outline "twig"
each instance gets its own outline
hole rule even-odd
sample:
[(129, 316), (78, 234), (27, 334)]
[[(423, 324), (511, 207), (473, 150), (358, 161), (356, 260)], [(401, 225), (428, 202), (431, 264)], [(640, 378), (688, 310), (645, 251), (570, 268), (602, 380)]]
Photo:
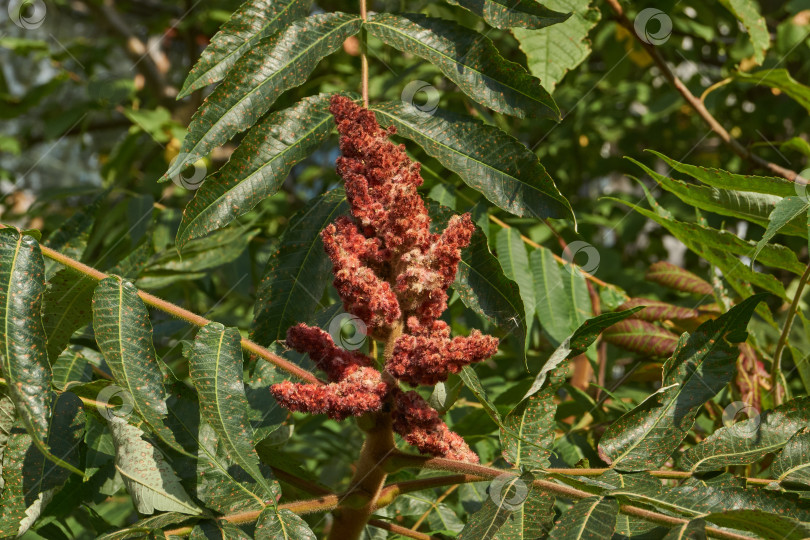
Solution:
[[(367, 51), (367, 37), (365, 28), (361, 28), (360, 44), (361, 52), (360, 56), (361, 64), (361, 89), (364, 107), (369, 108), (369, 67)], [(359, 0), (360, 14), (363, 22), (365, 23), (367, 19), (367, 9), (366, 0)]]
[(369, 525), (382, 529), (410, 538), (418, 540), (440, 540), (436, 537), (422, 533), (388, 522), (376, 519), (370, 519), (368, 522)]
[(752, 153), (734, 138), (730, 134), (707, 109), (701, 99), (695, 96), (675, 74), (655, 46), (640, 38), (635, 30), (633, 22), (628, 19), (621, 5), (618, 0), (606, 0), (608, 4), (616, 15), (618, 22), (630, 32), (647, 52), (662, 72), (664, 76), (674, 87), (712, 130), (739, 156), (767, 169), (773, 173), (790, 181), (805, 180), (794, 171), (766, 160)]
[[(313, 384), (324, 384), (321, 380), (311, 373), (266, 349), (258, 344), (246, 338), (242, 338), (241, 343), (242, 348), (270, 362), (279, 368), (300, 379)], [(204, 327), (212, 321), (144, 291), (138, 289), (137, 294), (146, 304), (158, 309), (198, 327)], [(100, 281), (111, 276), (43, 245), (39, 245), (43, 255), (92, 279)], [(9, 226), (0, 224), (0, 228), (5, 228)]]
[(799, 304), (803, 290), (810, 279), (810, 265), (809, 265), (800, 279), (786, 318), (783, 329), (776, 346), (773, 358), (771, 370), (771, 381), (773, 386), (774, 400), (774, 405), (777, 406), (782, 403), (783, 391), (781, 381), (781, 358), (789, 336), (796, 314), (799, 309)]

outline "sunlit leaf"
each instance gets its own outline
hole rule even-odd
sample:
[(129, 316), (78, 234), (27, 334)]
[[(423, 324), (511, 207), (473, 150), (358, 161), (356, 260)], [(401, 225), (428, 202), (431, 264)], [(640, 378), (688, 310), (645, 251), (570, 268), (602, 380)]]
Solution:
[(516, 27), (537, 29), (564, 22), (570, 14), (556, 12), (532, 0), (519, 0), (512, 2), (505, 0), (447, 0), (450, 4), (459, 5), (469, 10), (485, 20), (489, 24), (494, 27), (504, 29)]

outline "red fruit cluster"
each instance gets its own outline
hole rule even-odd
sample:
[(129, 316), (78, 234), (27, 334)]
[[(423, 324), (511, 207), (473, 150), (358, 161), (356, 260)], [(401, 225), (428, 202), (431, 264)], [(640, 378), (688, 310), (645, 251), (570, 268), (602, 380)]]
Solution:
[(288, 330), (287, 345), (306, 354), (326, 373), (331, 383), (324, 385), (281, 383), (270, 388), (280, 404), (292, 410), (327, 414), (335, 420), (380, 410), (386, 402), (390, 404), (394, 430), (423, 453), (466, 461), (479, 461), (460, 436), (450, 431), (438, 414), (417, 393), (400, 391), (396, 380), (413, 385), (436, 384), (465, 366), (488, 358), (496, 353), (499, 341), (476, 330), (467, 337), (450, 337), (450, 327), (438, 318), (447, 307), (447, 289), (454, 281), (462, 249), (469, 244), (474, 227), (468, 214), (453, 217), (441, 234), (431, 233), (428, 213), (417, 189), (422, 183), (419, 164), (408, 159), (403, 147), (392, 144), (388, 137), (396, 130), (380, 128), (373, 113), (342, 96), (334, 96), (330, 109), (336, 120), (342, 153), (336, 169), (344, 180), (351, 213), (325, 228), (322, 234), (325, 249), (333, 264), (334, 283), (347, 311), (365, 322), (369, 336), (382, 341), (394, 340), (383, 374), (373, 367), (374, 360), (362, 354), (339, 349), (327, 332), (301, 324)]

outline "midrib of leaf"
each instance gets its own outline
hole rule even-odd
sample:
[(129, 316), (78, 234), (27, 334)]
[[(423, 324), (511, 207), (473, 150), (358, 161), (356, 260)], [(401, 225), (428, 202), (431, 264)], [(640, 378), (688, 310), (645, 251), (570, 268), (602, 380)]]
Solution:
[[(613, 461), (614, 463), (618, 462), (641, 444), (646, 436), (655, 429), (664, 417), (666, 412), (670, 410), (688, 382), (692, 379), (693, 375), (697, 373), (697, 369), (691, 371), (685, 380), (678, 384), (678, 388), (675, 395), (664, 407), (660, 414), (656, 418), (654, 424), (648, 429), (644, 431), (644, 437), (637, 438), (635, 443)], [(703, 354), (699, 363), (702, 364), (705, 359), (715, 348), (720, 343), (720, 339), (714, 339), (710, 344), (705, 354)]]
[[(249, 45), (253, 42), (255, 45), (255, 40), (248, 39), (241, 45), (231, 51), (220, 59), (218, 62), (213, 64), (212, 67), (198, 77), (198, 81), (206, 77), (209, 73), (213, 71), (220, 65), (229, 58)], [(255, 35), (256, 36), (260, 35), (270, 26), (271, 26), (288, 11), (294, 4), (293, 2), (289, 2), (273, 19), (268, 20), (267, 24), (263, 25)]]
[(201, 450), (210, 458), (210, 462), (226, 476), (232, 479), (234, 484), (238, 486), (240, 489), (254, 498), (263, 506), (265, 505), (264, 501), (258, 496), (247, 488), (240, 482), (235, 479), (228, 473), (227, 469), (222, 466), (217, 456), (211, 454), (206, 445), (201, 443), (197, 437), (186, 425), (182, 418), (175, 413), (170, 407), (168, 412), (178, 419), (180, 427), (181, 425), (193, 440), (193, 441), (197, 443), (197, 448)]
[[(338, 26), (321, 35), (307, 47), (276, 70), (266, 79), (258, 85), (254, 87), (247, 93), (229, 106), (228, 110), (231, 111), (257, 92), (266, 85), (272, 82), (278, 74), (287, 69), (296, 61), (318, 45), (320, 43), (349, 24), (353, 24), (357, 19), (353, 18), (342, 23)], [(214, 131), (223, 121), (224, 113), (218, 120), (207, 128), (207, 133)], [(195, 145), (186, 152), (187, 154), (196, 153), (200, 145), (206, 140), (203, 136)]]
[[(411, 41), (419, 43), (420, 46), (428, 49), (449, 60), (455, 64), (463, 66), (470, 71), (479, 75), (484, 79), (496, 83), (497, 85), (506, 87), (527, 98), (532, 102), (541, 103), (536, 98), (525, 93), (516, 88), (496, 79), (490, 77), (485, 73), (475, 69), (470, 66), (447, 55), (425, 43), (417, 40), (400, 30), (375, 20), (364, 24), (375, 25), (387, 28), (397, 33)], [(480, 38), (475, 43), (476, 46), (481, 43)]]
[(778, 481), (782, 482), (782, 480), (794, 472), (803, 469), (810, 467), (810, 463), (803, 463), (805, 464), (800, 464), (787, 470), (782, 474), (778, 477)]
[[(333, 216), (336, 212), (341, 206), (342, 202), (346, 200), (344, 196), (338, 203), (325, 221), (331, 221)], [(284, 316), (290, 303), (292, 295), (287, 295), (287, 299), (285, 301), (280, 320), (284, 320)], [(311, 252), (317, 242), (312, 242), (306, 251), (306, 256), (304, 260), (308, 259)], [(295, 275), (295, 283), (298, 283), (303, 267), (303, 265), (299, 267), (299, 268)]]
[[(169, 499), (183, 507), (189, 509), (192, 514), (198, 514), (200, 509), (190, 506), (186, 503), (178, 499), (164, 490), (158, 492), (161, 496)], [(115, 467), (118, 473), (144, 487), (151, 491), (157, 491), (155, 488), (145, 483), (138, 478), (128, 474), (116, 464)]]
[(373, 106), (369, 107), (377, 114), (383, 115), (393, 119), (397, 122), (408, 125), (408, 127), (431, 141), (438, 146), (453, 154), (459, 155), (484, 167), (495, 172), (498, 176), (506, 176), (523, 185), (539, 193), (545, 197), (550, 195), (545, 193), (534, 186), (515, 176), (508, 174), (504, 171), (493, 167), (487, 163), (479, 160), (467, 153), (463, 153), (444, 144), (432, 137), (426, 135), (411, 123), (407, 122), (400, 118), (378, 109)]
[(714, 453), (695, 462), (690, 469), (691, 471), (695, 471), (700, 464), (707, 461), (712, 461), (717, 458), (737, 456), (756, 455), (760, 454), (764, 455), (772, 450), (775, 450), (785, 446), (785, 443), (778, 443), (764, 446), (758, 446), (754, 449), (728, 453), (727, 452), (719, 453)]
[(588, 522), (588, 518), (596, 507), (602, 502), (602, 498), (597, 498), (590, 507), (587, 511), (586, 515), (586, 519), (582, 521), (581, 525), (577, 533), (576, 538), (581, 537), (586, 528)]
[[(285, 156), (295, 148), (295, 145), (287, 145), (283, 151), (277, 154), (270, 160), (265, 163), (249, 175), (239, 180), (233, 189), (227, 191), (206, 206), (192, 218), (185, 227), (183, 231), (187, 230), (200, 219), (204, 216), (204, 212), (215, 206), (215, 204), (226, 198), (228, 194), (241, 185), (259, 174), (268, 166), (272, 165), (279, 159)], [(331, 120), (331, 116), (326, 116), (324, 120), (314, 125), (312, 129), (308, 130), (299, 140), (303, 139)]]

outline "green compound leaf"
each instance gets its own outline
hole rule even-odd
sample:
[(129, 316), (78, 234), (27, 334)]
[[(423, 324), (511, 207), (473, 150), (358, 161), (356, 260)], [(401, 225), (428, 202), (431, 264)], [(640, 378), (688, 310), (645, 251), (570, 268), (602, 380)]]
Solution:
[(564, 513), (549, 534), (549, 540), (598, 540), (611, 537), (614, 531), (619, 510), (619, 504), (617, 500), (609, 497), (589, 497), (576, 502), (569, 510)]
[(156, 434), (175, 449), (185, 454), (185, 452), (162, 422), (167, 413), (162, 376), (152, 340), (152, 328), (148, 312), (135, 287), (130, 283), (114, 277), (108, 277), (97, 284), (92, 301), (93, 325), (97, 343), (117, 384), (125, 390), (132, 401), (132, 406)]
[(721, 0), (720, 3), (727, 9), (744, 25), (753, 46), (755, 62), (759, 65), (763, 63), (765, 56), (765, 52), (770, 48), (770, 34), (765, 20), (759, 12), (756, 0)]
[(277, 192), (293, 166), (308, 157), (332, 132), (333, 122), (329, 109), (330, 94), (322, 94), (306, 98), (291, 107), (271, 114), (263, 119), (249, 132), (226, 164), (204, 182), (184, 210), (176, 241), (181, 250), (189, 240), (201, 237), (214, 230), (225, 226), (238, 217), (245, 214), (266, 198)]
[(183, 169), (199, 160), (216, 147), (226, 142), (238, 133), (254, 125), (282, 93), (303, 83), (321, 59), (338, 49), (346, 39), (360, 30), (362, 20), (357, 16), (336, 12), (316, 15), (293, 22), (279, 33), (261, 40), (237, 61), (228, 75), (193, 116), (178, 156), (164, 176), (165, 180), (178, 175)]
[(311, 530), (305, 521), (290, 510), (284, 509), (278, 510), (272, 507), (267, 507), (259, 516), (254, 535), (255, 540), (316, 540), (316, 536)]
[(556, 86), (568, 72), (583, 62), (591, 54), (591, 43), (587, 38), (589, 31), (600, 21), (600, 13), (598, 9), (590, 7), (590, 0), (547, 0), (542, 3), (547, 8), (565, 12), (573, 12), (572, 16), (564, 22), (546, 28), (536, 29), (526, 29), (516, 28), (511, 31), (519, 43), (522, 51), (526, 54), (529, 71), (539, 78), (544, 88), (549, 92), (553, 92)]
[[(810, 423), (810, 398), (803, 397), (794, 399), (774, 409), (758, 414), (753, 414), (746, 420), (740, 421), (719, 429), (695, 446), (687, 450), (681, 457), (681, 466), (690, 471), (697, 472), (716, 470), (731, 465), (742, 465), (756, 462), (769, 453), (776, 452), (785, 446), (792, 437)], [(738, 409), (730, 412), (739, 412), (746, 407), (742, 403)]]
[(560, 345), (570, 333), (570, 316), (566, 292), (563, 282), (565, 274), (563, 268), (555, 259), (551, 251), (542, 247), (532, 251), (529, 256), (534, 285), (535, 307), (536, 313), (542, 329), (550, 338), (554, 345)]
[(414, 14), (397, 15), (381, 13), (369, 16), (364, 26), (370, 35), (403, 52), (410, 53), (425, 59), (443, 72), (445, 76), (457, 84), (463, 92), (479, 103), (498, 112), (519, 117), (544, 115), (559, 119), (559, 109), (547, 91), (540, 86), (540, 81), (526, 72), (522, 66), (511, 62), (502, 57), (489, 38), (451, 21)]
[(287, 329), (292, 325), (310, 320), (318, 307), (324, 290), (330, 278), (330, 264), (324, 250), (320, 234), (324, 227), (349, 210), (343, 189), (334, 189), (311, 202), (292, 218), (282, 238), (278, 249), (267, 262), (257, 295), (252, 334), (254, 340), (261, 344), (268, 344), (285, 338)]
[(526, 320), (530, 322), (534, 319), (535, 309), (535, 303), (534, 286), (525, 245), (518, 230), (513, 228), (503, 228), (496, 234), (496, 244), (499, 261), (506, 277), (516, 282), (522, 299), (525, 312)]
[(186, 514), (198, 514), (202, 511), (195, 505), (183, 488), (178, 477), (159, 449), (143, 439), (141, 430), (128, 424), (126, 420), (112, 413), (107, 420), (110, 428), (115, 446), (115, 466), (129, 492), (138, 511), (142, 514), (152, 514), (156, 511), (180, 512)]
[(260, 40), (275, 33), (297, 19), (305, 16), (309, 13), (312, 0), (249, 0), (240, 6), (214, 36), (187, 77), (178, 96), (181, 99), (192, 92), (222, 79), (241, 56), (257, 45)]
[(782, 450), (776, 457), (771, 465), (771, 469), (772, 477), (781, 483), (796, 484), (801, 484), (805, 486), (810, 486), (810, 431), (805, 429), (793, 435), (788, 441)]
[(556, 12), (532, 0), (519, 0), (515, 1), (501, 0), (446, 0), (451, 4), (461, 6), (482, 18), (491, 26), (502, 29), (506, 29), (515, 27), (537, 29), (564, 22), (571, 14)]
[(55, 273), (48, 283), (43, 300), (42, 319), (48, 342), (47, 348), (50, 361), (52, 365), (68, 345), (70, 338), (76, 331), (90, 323), (92, 319), (91, 303), (96, 281), (70, 269), (65, 268)]
[(563, 197), (539, 160), (527, 147), (501, 130), (471, 118), (437, 110), (431, 114), (427, 114), (406, 103), (396, 101), (371, 106), (381, 124), (389, 122), (397, 128), (397, 133), (414, 141), (444, 166), (458, 174), (467, 185), (480, 192), (489, 200), (504, 210), (518, 216), (530, 216), (540, 218), (575, 218), (567, 200)]
[(248, 405), (243, 382), (243, 365), (240, 334), (236, 328), (226, 328), (218, 323), (210, 323), (198, 331), (189, 360), (189, 370), (191, 379), (199, 394), (201, 415), (211, 426), (217, 434), (229, 457), (256, 480), (265, 490), (266, 499), (270, 499), (275, 490), (259, 469), (259, 459), (253, 447), (252, 441), (253, 435), (248, 416)]
[(674, 354), (664, 365), (662, 387), (634, 409), (625, 414), (605, 431), (598, 445), (599, 454), (602, 459), (616, 469), (635, 471), (651, 470), (663, 464), (686, 436), (691, 428), (699, 408), (725, 386), (733, 377), (736, 371), (736, 360), (739, 354), (737, 344), (748, 337), (745, 329), (757, 305), (764, 299), (765, 295), (761, 294), (746, 299), (718, 318), (703, 323), (691, 336), (687, 333), (682, 335)]

